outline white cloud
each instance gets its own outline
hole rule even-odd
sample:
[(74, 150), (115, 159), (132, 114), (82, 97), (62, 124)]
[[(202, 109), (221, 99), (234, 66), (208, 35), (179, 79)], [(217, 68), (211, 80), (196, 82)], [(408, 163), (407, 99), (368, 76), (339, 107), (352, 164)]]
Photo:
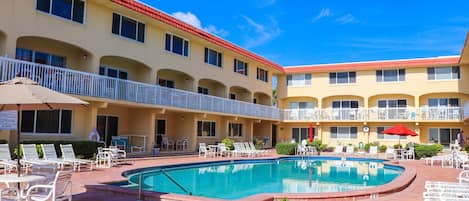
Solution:
[(341, 24), (347, 24), (357, 22), (357, 21), (353, 15), (349, 13), (347, 14), (342, 16), (336, 19), (336, 23), (337, 22)]
[(332, 14), (329, 8), (323, 8), (316, 17), (313, 18), (312, 22), (315, 22), (321, 19), (322, 18), (331, 16)]
[(240, 29), (250, 35), (248, 36), (250, 37), (246, 37), (244, 47), (247, 48), (252, 48), (263, 44), (275, 38), (281, 33), (281, 29), (278, 27), (278, 23), (277, 22), (274, 18), (270, 17), (270, 22), (267, 26), (267, 24), (261, 24), (246, 16), (242, 16), (247, 23), (247, 26), (240, 26)]
[(203, 27), (201, 22), (196, 15), (190, 12), (185, 13), (183, 12), (176, 12), (172, 14), (175, 18), (176, 18), (191, 25), (195, 27), (203, 30), (212, 34), (219, 35), (217, 36), (225, 37), (229, 35), (229, 32), (223, 29), (219, 28), (218, 28), (214, 25), (212, 25), (210, 24), (204, 27)]

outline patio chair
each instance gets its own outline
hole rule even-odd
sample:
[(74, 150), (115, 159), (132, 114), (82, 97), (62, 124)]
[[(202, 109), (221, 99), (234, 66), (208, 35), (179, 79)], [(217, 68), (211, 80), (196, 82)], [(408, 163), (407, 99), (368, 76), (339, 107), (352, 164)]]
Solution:
[(389, 146), (386, 148), (385, 155), (385, 159), (388, 159), (389, 158), (388, 155), (391, 155), (392, 159), (396, 159), (396, 154), (395, 150), (393, 146)]
[(32, 183), (29, 183), (29, 185), (44, 184), (49, 184), (53, 182), (55, 178), (57, 171), (57, 166), (53, 164), (42, 164), (44, 165), (33, 164), (31, 169), (31, 174), (45, 177), (45, 179), (41, 181)]
[(410, 159), (414, 160), (415, 158), (415, 152), (413, 147), (409, 147), (409, 150), (404, 151), (402, 154), (403, 158), (408, 160)]
[(65, 200), (72, 201), (72, 171), (57, 171), (54, 181), (50, 184), (42, 185), (34, 185), (28, 188), (25, 196), (26, 200), (42, 201), (51, 200)]
[(352, 155), (353, 153), (354, 155), (354, 146), (350, 145), (349, 144), (346, 148), (346, 154)]
[(17, 162), (11, 159), (11, 155), (10, 151), (9, 146), (8, 144), (0, 144), (0, 167), (1, 165), (4, 169), (6, 175), (7, 171), (9, 174), (14, 168), (15, 170), (17, 166)]
[(370, 156), (377, 157), (378, 155), (378, 147), (376, 146), (370, 146), (369, 150), (370, 151), (366, 154)]
[(96, 155), (96, 167), (103, 168), (110, 168), (112, 165), (112, 158), (111, 153), (103, 150), (103, 148), (99, 147), (98, 146), (98, 151)]
[(458, 179), (459, 183), (468, 183), (469, 185), (469, 171), (467, 170), (463, 170), (465, 171), (461, 171), (458, 176)]
[(218, 153), (220, 157), (227, 156), (227, 157), (230, 156), (230, 151), (227, 149), (225, 144), (223, 143), (218, 143)]
[(199, 154), (199, 158), (200, 157), (203, 155), (205, 158), (207, 155), (207, 147), (206, 143), (199, 143), (199, 148), (198, 150)]
[(58, 166), (61, 170), (63, 169), (65, 165), (73, 165), (73, 163), (58, 158), (56, 152), (55, 146), (52, 144), (41, 144), (41, 147), (43, 152), (43, 156), (45, 161), (57, 164)]
[(166, 136), (162, 136), (162, 140), (161, 143), (162, 149), (166, 147), (166, 151), (167, 149), (168, 151), (170, 146), (172, 150), (173, 148), (174, 150), (174, 145), (175, 145), (174, 141), (167, 138), (169, 137)]
[(343, 146), (341, 145), (336, 145), (334, 151), (334, 153), (338, 154), (342, 154), (343, 152)]
[(73, 163), (73, 170), (76, 171), (80, 171), (81, 166), (82, 164), (84, 165), (88, 164), (90, 170), (93, 170), (93, 165), (95, 162), (95, 161), (83, 159), (76, 158), (76, 157), (72, 144), (61, 144), (60, 146), (62, 154), (63, 159), (72, 163)]
[(180, 150), (184, 151), (188, 148), (189, 140), (186, 138), (182, 138), (184, 139), (177, 140), (176, 145), (176, 149), (180, 149)]
[(0, 189), (0, 201), (16, 201), (21, 200), (20, 194), (17, 188), (12, 187), (8, 187), (6, 188)]

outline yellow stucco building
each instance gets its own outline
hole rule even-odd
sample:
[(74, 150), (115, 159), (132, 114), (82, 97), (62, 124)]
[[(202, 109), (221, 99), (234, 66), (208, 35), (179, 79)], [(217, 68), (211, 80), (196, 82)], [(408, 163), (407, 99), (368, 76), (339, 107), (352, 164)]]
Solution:
[[(110, 144), (113, 136), (131, 136), (132, 141), (144, 146), (147, 153), (152, 147), (163, 144), (180, 145), (189, 151), (196, 150), (198, 143), (216, 143), (225, 138), (231, 138), (237, 141), (245, 141), (269, 139), (265, 146), (269, 147), (278, 142), (304, 139), (311, 123), (315, 127), (315, 136), (331, 146), (337, 143), (381, 142), (387, 144), (396, 144), (398, 139), (390, 136), (377, 135), (379, 131), (395, 124), (402, 123), (418, 132), (420, 136), (401, 140), (405, 141), (449, 143), (461, 129), (466, 131), (468, 127), (464, 121), (464, 105), (469, 99), (467, 57), (464, 53), (460, 56), (385, 61), (284, 67), (220, 38), (185, 23), (137, 1), (129, 0), (72, 0), (67, 3), (51, 0), (30, 0), (26, 1), (4, 0), (0, 10), (0, 80), (7, 80), (17, 75), (26, 76), (49, 88), (78, 97), (90, 103), (89, 107), (48, 111), (23, 111), (22, 129), (25, 139), (50, 139), (87, 140), (91, 131), (96, 127), (102, 141)], [(278, 80), (278, 105), (272, 105), (272, 79), (275, 75)], [(2, 130), (0, 136), (14, 142), (14, 131)]]

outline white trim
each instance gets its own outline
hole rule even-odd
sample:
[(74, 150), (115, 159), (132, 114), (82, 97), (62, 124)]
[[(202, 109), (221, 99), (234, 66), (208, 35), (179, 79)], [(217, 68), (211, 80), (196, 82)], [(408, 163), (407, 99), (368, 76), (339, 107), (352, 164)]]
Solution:
[[(244, 124), (242, 122), (232, 121), (227, 121), (227, 137), (232, 138), (244, 138), (245, 136), (244, 132), (245, 128)], [(241, 125), (241, 136), (236, 136), (230, 135), (230, 124), (237, 124)]]
[[(214, 66), (221, 69), (224, 67), (223, 62), (224, 58), (223, 60), (223, 53), (220, 51), (210, 48), (206, 46), (204, 48), (204, 59), (205, 61), (205, 56), (207, 56), (207, 62), (203, 62), (212, 66)], [(210, 63), (210, 53), (209, 55), (210, 50), (215, 51), (217, 53), (217, 57), (216, 58), (217, 62), (216, 62), (217, 64), (214, 64)], [(221, 56), (222, 60), (220, 61), (218, 61), (219, 53)], [(205, 53), (205, 48), (207, 48), (208, 49), (207, 54), (208, 55), (205, 55), (206, 51)], [(218, 64), (218, 62), (220, 62), (220, 66), (216, 65)]]
[[(216, 138), (217, 136), (217, 121), (213, 120), (196, 119), (196, 134), (197, 138)], [(204, 122), (215, 123), (215, 127), (214, 134), (213, 136), (199, 136), (198, 133), (198, 122), (201, 121), (203, 125)], [(211, 129), (211, 124), (210, 126), (210, 131)], [(203, 132), (203, 129), (202, 130)]]
[[(328, 84), (331, 85), (335, 86), (338, 85), (356, 85), (357, 83), (357, 72), (355, 71), (336, 71), (334, 72), (329, 72), (328, 77), (329, 77), (329, 81)], [(338, 83), (337, 80), (338, 82), (338, 78), (337, 74), (340, 73), (347, 73), (347, 82), (345, 83)], [(355, 73), (355, 82), (350, 82), (350, 74), (351, 72)], [(336, 74), (335, 79), (335, 83), (331, 83), (330, 73), (331, 75), (331, 73), (335, 73)]]
[[(427, 67), (427, 73), (426, 71), (427, 77), (427, 81), (457, 81), (461, 79), (461, 67), (458, 65), (450, 65), (448, 66), (431, 67)], [(440, 68), (438, 69), (445, 68), (450, 68), (451, 70), (451, 78), (447, 79), (437, 79), (437, 76), (436, 69)], [(453, 78), (453, 74), (452, 69), (453, 68), (456, 67), (459, 69), (459, 78)], [(428, 69), (430, 68), (433, 68), (434, 70), (434, 78), (436, 79), (429, 79)]]
[[(441, 144), (440, 135), (440, 130), (443, 129), (450, 129), (450, 133), (449, 140), (450, 140), (449, 144), (453, 143), (452, 142), (452, 137), (451, 139), (452, 135), (451, 130), (454, 129), (459, 129), (460, 132), (463, 131), (462, 127), (429, 127), (428, 130), (427, 136), (428, 136), (427, 138), (428, 142), (432, 141), (430, 139), (430, 129), (438, 129), (438, 138), (436, 143), (437, 143)], [(457, 133), (456, 134), (457, 136)]]
[[(375, 79), (376, 83), (400, 83), (407, 82), (407, 73), (406, 68), (402, 68), (401, 66), (401, 68), (383, 69), (376, 69), (375, 72)], [(385, 81), (384, 78), (384, 71), (397, 71), (397, 80), (395, 81)], [(399, 72), (401, 69), (404, 70), (404, 80), (401, 81)], [(377, 74), (376, 76), (377, 71), (381, 71), (381, 81), (376, 80), (377, 76)]]
[[(46, 14), (49, 16), (51, 16), (58, 19), (70, 21), (79, 25), (85, 25), (86, 23), (87, 5), (87, 4), (86, 0), (72, 0), (71, 11), (71, 17), (70, 19), (60, 16), (56, 15), (52, 13), (52, 4), (54, 0), (50, 0), (49, 11), (50, 12), (47, 12), (40, 10), (37, 9), (37, 1), (39, 0), (36, 0), (35, 9), (38, 13)], [(80, 1), (84, 2), (83, 17), (83, 22), (78, 22), (73, 20), (73, 15), (74, 1)]]
[[(167, 52), (169, 52), (176, 55), (181, 56), (188, 58), (190, 58), (191, 52), (191, 44), (190, 40), (177, 34), (175, 34), (171, 32), (168, 31), (164, 33), (164, 47), (163, 49)], [(173, 37), (175, 36), (181, 38), (183, 40), (182, 49), (182, 54), (180, 54), (173, 52)], [(166, 50), (166, 34), (169, 34), (171, 36), (170, 39), (170, 50)], [(187, 49), (188, 56), (184, 55), (184, 42), (187, 41), (188, 43), (188, 51)]]
[[(118, 34), (114, 33), (112, 33), (112, 28), (111, 30), (111, 34), (119, 37), (120, 38), (127, 39), (131, 41), (140, 43), (141, 44), (145, 44), (146, 40), (146, 36), (147, 26), (145, 22), (138, 20), (132, 17), (129, 17), (118, 12), (114, 11), (111, 13), (114, 14), (116, 14), (120, 16), (119, 25), (119, 32)], [(127, 37), (122, 35), (122, 25), (123, 17), (133, 20), (136, 22), (136, 32), (135, 39)], [(139, 35), (138, 29), (138, 25), (139, 23), (143, 24), (145, 27), (144, 26), (144, 31), (143, 42), (138, 40), (138, 33)], [(111, 22), (111, 28), (113, 24), (113, 16), (112, 14)]]

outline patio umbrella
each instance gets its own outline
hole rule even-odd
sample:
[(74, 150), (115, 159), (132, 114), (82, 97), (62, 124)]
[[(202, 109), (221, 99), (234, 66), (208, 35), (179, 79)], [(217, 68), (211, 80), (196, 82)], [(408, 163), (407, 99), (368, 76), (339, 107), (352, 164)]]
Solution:
[(311, 123), (309, 125), (309, 141), (312, 142), (313, 142), (314, 139), (313, 132), (314, 125)]
[[(403, 136), (418, 136), (418, 134), (405, 126), (406, 125), (399, 124), (397, 125), (396, 125), (383, 131), (382, 130), (382, 134), (394, 135)], [(399, 148), (400, 146), (400, 136), (399, 138)]]
[[(18, 110), (18, 122), (17, 135), (18, 149), (19, 149), (21, 130), (21, 110), (39, 110), (44, 109), (49, 110), (63, 108), (71, 108), (82, 105), (87, 105), (88, 103), (76, 98), (57, 92), (41, 86), (37, 83), (27, 78), (21, 77), (16, 77), (14, 79), (0, 83), (0, 111), (7, 110)], [(17, 156), (18, 166), (17, 168), (18, 176), (20, 176), (21, 169), (19, 156)]]

